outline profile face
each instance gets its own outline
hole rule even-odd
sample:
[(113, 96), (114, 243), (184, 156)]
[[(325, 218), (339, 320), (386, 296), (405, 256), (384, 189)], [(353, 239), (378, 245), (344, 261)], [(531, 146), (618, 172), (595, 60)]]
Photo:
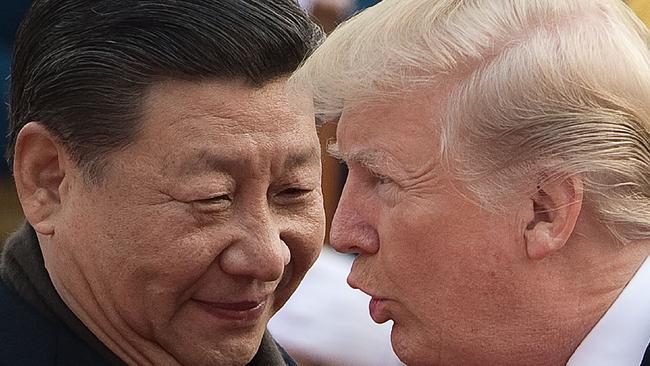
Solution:
[(67, 203), (62, 209), (62, 219), (56, 229), (56, 255), (46, 257), (47, 268), (58, 273), (57, 288), (72, 310), (91, 319), (105, 318), (104, 323), (89, 325), (93, 329), (114, 329), (127, 339), (140, 339), (132, 344), (137, 350), (152, 345), (161, 346), (179, 363), (189, 365), (244, 365), (256, 352), (268, 320), (287, 300), (319, 253), (324, 237), (324, 216), (322, 204), (320, 150), (313, 119), (298, 113), (285, 96), (283, 79), (257, 89), (241, 83), (212, 81), (196, 82), (169, 81), (155, 85), (145, 98), (142, 129), (131, 146), (111, 154), (103, 182), (98, 186), (87, 186), (79, 176), (67, 178)]
[[(348, 279), (351, 286), (360, 289), (373, 297), (369, 307), (371, 315), (376, 322), (394, 321), (391, 338), (394, 349), (402, 361), (410, 365), (447, 365), (480, 365), (487, 353), (502, 352), (498, 344), (489, 344), (494, 336), (514, 326), (524, 326), (532, 321), (522, 308), (529, 291), (536, 289), (518, 277), (514, 267), (525, 260), (525, 248), (518, 240), (515, 217), (489, 213), (468, 200), (469, 194), (444, 168), (440, 158), (439, 130), (435, 99), (416, 97), (409, 100), (367, 106), (343, 112), (337, 130), (338, 150), (349, 166), (348, 178), (332, 224), (331, 243), (338, 251), (358, 253)], [(503, 202), (506, 208), (512, 203)]]

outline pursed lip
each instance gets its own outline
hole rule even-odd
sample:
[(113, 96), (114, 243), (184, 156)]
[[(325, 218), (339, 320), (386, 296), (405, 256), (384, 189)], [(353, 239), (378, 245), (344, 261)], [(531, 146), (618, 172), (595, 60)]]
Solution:
[(381, 324), (391, 319), (390, 313), (388, 309), (388, 303), (390, 300), (384, 298), (372, 297), (369, 303), (369, 312), (372, 319), (377, 323)]
[(350, 287), (357, 289), (363, 292), (371, 297), (369, 304), (369, 311), (370, 315), (375, 322), (380, 324), (385, 322), (391, 319), (391, 317), (388, 308), (389, 299), (385, 297), (375, 294), (375, 292), (367, 289), (358, 284), (355, 278), (354, 278), (351, 273), (348, 277), (347, 281)]
[(252, 324), (258, 322), (268, 308), (269, 298), (268, 296), (263, 298), (254, 300), (246, 300), (223, 302), (194, 299), (193, 300), (202, 310), (217, 318), (227, 321), (241, 323), (241, 325)]

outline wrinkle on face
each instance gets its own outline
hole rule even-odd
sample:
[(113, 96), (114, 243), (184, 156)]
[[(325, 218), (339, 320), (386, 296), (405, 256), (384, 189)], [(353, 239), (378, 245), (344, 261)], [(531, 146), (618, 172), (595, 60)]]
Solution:
[[(320, 187), (320, 150), (314, 124), (309, 118), (293, 113), (283, 93), (284, 81), (280, 80), (257, 89), (242, 84), (210, 81), (196, 83), (176, 81), (152, 87), (145, 102), (145, 114), (140, 135), (132, 145), (114, 153), (103, 185), (89, 190), (81, 181), (71, 185), (64, 225), (57, 228), (61, 251), (68, 260), (58, 259), (55, 265), (73, 263), (74, 269), (68, 269), (69, 297), (85, 303), (70, 307), (92, 329), (97, 323), (117, 345), (135, 354), (132, 359), (150, 358), (154, 364), (165, 364), (170, 358), (189, 365), (240, 363), (256, 351), (269, 317), (284, 304), (317, 256), (324, 237), (324, 217)], [(195, 303), (197, 296), (217, 302), (269, 294), (266, 311), (254, 326), (245, 328), (216, 320), (200, 310)], [(221, 266), (220, 257), (230, 247), (245, 272), (230, 273)], [(270, 260), (281, 265), (280, 273), (272, 279), (255, 277), (264, 272), (246, 271), (267, 265)], [(294, 199), (282, 191), (296, 186), (309, 192)]]
[[(339, 122), (334, 153), (348, 162), (350, 169), (336, 224), (333, 228), (333, 244), (348, 248), (365, 240), (364, 232), (374, 233), (378, 247), (377, 252), (367, 251), (368, 246), (361, 245), (350, 276), (355, 284), (373, 294), (390, 299), (389, 312), (395, 322), (392, 339), (396, 350), (415, 364), (424, 360), (451, 357), (466, 346), (461, 336), (473, 332), (484, 339), (490, 336), (485, 328), (495, 325), (494, 334), (509, 324), (495, 324), (494, 307), (504, 299), (504, 294), (514, 293), (516, 274), (507, 267), (522, 254), (514, 230), (515, 217), (494, 215), (467, 199), (461, 186), (443, 164), (440, 153), (438, 119), (431, 109), (417, 108), (407, 102), (401, 104), (364, 109), (362, 113), (344, 112)], [(381, 174), (390, 160), (394, 182), (378, 180), (368, 171), (375, 168)], [(406, 125), (395, 124), (398, 119)]]

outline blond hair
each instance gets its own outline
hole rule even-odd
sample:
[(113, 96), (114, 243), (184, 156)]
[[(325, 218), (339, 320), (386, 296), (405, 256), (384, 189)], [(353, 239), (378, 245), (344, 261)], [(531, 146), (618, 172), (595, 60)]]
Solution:
[[(586, 203), (593, 207), (599, 219), (620, 242), (650, 238), (650, 59), (648, 31), (621, 0), (385, 0), (340, 26), (291, 79), (292, 86), (313, 92), (316, 113), (332, 117), (363, 104), (380, 103), (407, 93), (424, 89), (445, 91), (440, 117), (441, 135), (441, 156), (486, 207), (498, 208), (499, 198), (514, 192), (530, 194), (541, 181), (567, 175), (578, 175), (583, 178)], [(528, 182), (526, 192), (521, 192), (521, 182)]]

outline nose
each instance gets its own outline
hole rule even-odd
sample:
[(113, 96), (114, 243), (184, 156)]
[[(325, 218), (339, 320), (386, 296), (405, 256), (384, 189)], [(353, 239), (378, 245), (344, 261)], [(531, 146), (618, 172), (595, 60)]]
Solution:
[(349, 180), (344, 187), (338, 206), (333, 219), (330, 231), (330, 245), (340, 252), (347, 253), (370, 254), (375, 254), (379, 249), (379, 240), (377, 230), (363, 217), (370, 217), (363, 214), (369, 209), (359, 193), (355, 191), (354, 186)]
[(280, 229), (269, 216), (262, 218), (256, 215), (251, 221), (251, 225), (243, 225), (241, 229), (241, 235), (219, 255), (220, 266), (223, 271), (234, 276), (250, 277), (263, 282), (270, 282), (278, 280), (283, 276), (285, 266), (289, 264), (291, 257), (290, 250), (286, 244), (280, 237)]

